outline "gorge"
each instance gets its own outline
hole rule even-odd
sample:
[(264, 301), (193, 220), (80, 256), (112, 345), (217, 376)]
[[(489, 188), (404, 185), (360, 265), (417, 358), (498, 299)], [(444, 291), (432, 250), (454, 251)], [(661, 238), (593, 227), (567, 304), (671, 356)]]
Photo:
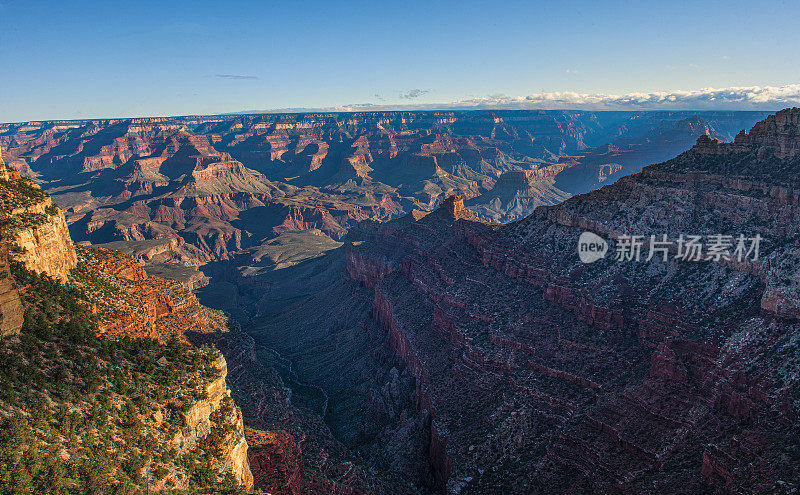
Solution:
[[(244, 488), (254, 486), (273, 494), (332, 493), (374, 494), (605, 493), (792, 493), (800, 487), (796, 467), (800, 461), (800, 343), (797, 245), (800, 208), (800, 108), (769, 115), (763, 112), (386, 112), (347, 114), (282, 114), (0, 124), (0, 146), (9, 165), (3, 183), (24, 183), (25, 204), (3, 207), (20, 221), (5, 234), (12, 258), (30, 273), (46, 273), (86, 291), (102, 335), (181, 343), (188, 349), (218, 349), (224, 357), (209, 354), (206, 398), (185, 407), (186, 427), (174, 447), (189, 452), (214, 430), (209, 418), (219, 410), (230, 424), (218, 464)], [(607, 257), (588, 265), (578, 261), (577, 237), (586, 230), (618, 243), (624, 235), (760, 235), (765, 239), (759, 259), (686, 262), (681, 260), (626, 262)], [(3, 333), (20, 333), (20, 297), (4, 267), (0, 279)], [(182, 467), (169, 465), (165, 477), (179, 487), (188, 479)], [(20, 176), (30, 175), (49, 195)]]

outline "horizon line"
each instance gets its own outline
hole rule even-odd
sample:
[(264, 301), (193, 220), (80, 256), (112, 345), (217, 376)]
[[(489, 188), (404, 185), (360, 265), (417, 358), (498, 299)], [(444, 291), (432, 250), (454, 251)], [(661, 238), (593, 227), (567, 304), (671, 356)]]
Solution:
[(0, 122), (0, 126), (38, 123), (113, 121), (163, 119), (230, 117), (238, 117), (264, 115), (289, 115), (312, 114), (330, 115), (345, 114), (411, 113), (423, 114), (440, 112), (463, 113), (495, 112), (562, 112), (601, 113), (713, 113), (717, 112), (734, 113), (773, 113), (799, 107), (791, 106), (780, 106), (773, 109), (736, 109), (722, 108), (718, 109), (698, 108), (685, 108), (671, 109), (657, 108), (635, 109), (601, 109), (567, 108), (560, 109), (546, 108), (450, 108), (404, 109), (400, 108), (392, 109), (355, 109), (309, 108), (262, 110), (254, 110), (201, 114), (197, 113), (165, 115), (127, 116), (117, 117), (97, 117), (57, 119), (38, 119)]

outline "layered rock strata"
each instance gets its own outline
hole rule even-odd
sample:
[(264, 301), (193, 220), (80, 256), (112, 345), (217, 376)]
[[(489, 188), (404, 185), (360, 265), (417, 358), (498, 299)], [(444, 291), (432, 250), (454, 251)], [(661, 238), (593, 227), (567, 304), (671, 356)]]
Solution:
[[(418, 475), (418, 482), (450, 494), (497, 493), (790, 492), (800, 486), (792, 460), (797, 454), (799, 376), (796, 255), (800, 166), (789, 145), (799, 110), (790, 110), (756, 126), (740, 144), (709, 154), (705, 137), (690, 151), (602, 189), (536, 211), (524, 220), (502, 226), (481, 222), (455, 198), (430, 214), (414, 214), (385, 224), (359, 225), (349, 246), (297, 271), (313, 289), (303, 290), (274, 278), (273, 290), (261, 298), (262, 313), (252, 335), (290, 359), (300, 379), (315, 379), (331, 398), (328, 421), (353, 446), (376, 444), (385, 449), (403, 437), (415, 459), (423, 460), (433, 479)], [(659, 236), (741, 234), (765, 238), (759, 256), (690, 262), (675, 259), (675, 247), (667, 260), (615, 261), (611, 255), (592, 264), (581, 264), (576, 253), (579, 235), (587, 229), (617, 244), (624, 235)], [(424, 442), (420, 451), (400, 433), (402, 401), (409, 400)], [(389, 376), (391, 367), (411, 378), (412, 388), (386, 386), (367, 376)], [(374, 418), (383, 418), (381, 433), (374, 437)]]
[(10, 271), (8, 261), (8, 245), (3, 239), (0, 232), (0, 338), (18, 333), (23, 323), (23, 308), (15, 281)]

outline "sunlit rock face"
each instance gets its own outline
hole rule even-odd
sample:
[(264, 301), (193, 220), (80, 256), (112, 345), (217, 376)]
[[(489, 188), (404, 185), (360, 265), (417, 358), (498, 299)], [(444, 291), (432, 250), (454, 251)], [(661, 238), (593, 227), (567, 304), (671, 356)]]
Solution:
[[(55, 208), (50, 198), (46, 198), (43, 202), (25, 207), (23, 211), (14, 211), (13, 215), (27, 215), (48, 217), (42, 223), (21, 228), (14, 233), (14, 242), (22, 252), (17, 257), (30, 270), (40, 273), (44, 273), (58, 280), (67, 281), (70, 270), (76, 266), (77, 259), (66, 222), (63, 213)], [(58, 211), (52, 215), (49, 210)]]
[(15, 246), (15, 258), (22, 262), (28, 269), (40, 274), (45, 274), (57, 280), (66, 281), (70, 270), (75, 267), (77, 260), (64, 215), (53, 203), (50, 197), (29, 179), (22, 177), (19, 172), (8, 168), (0, 154), (0, 180), (2, 180), (2, 209), (0, 216), (4, 222), (3, 227), (5, 238)]

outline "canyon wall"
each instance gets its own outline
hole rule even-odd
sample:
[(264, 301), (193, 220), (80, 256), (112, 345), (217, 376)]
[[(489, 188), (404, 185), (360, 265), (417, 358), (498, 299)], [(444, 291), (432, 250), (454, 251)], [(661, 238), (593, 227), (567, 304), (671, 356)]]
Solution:
[[(219, 352), (209, 348), (194, 348), (187, 342), (190, 335), (225, 332), (227, 319), (220, 313), (201, 306), (196, 297), (179, 283), (151, 276), (130, 256), (104, 249), (94, 249), (73, 245), (62, 213), (40, 188), (14, 171), (9, 171), (0, 163), (0, 199), (3, 205), (0, 238), (0, 326), (3, 336), (19, 332), (25, 308), (31, 311), (30, 329), (24, 337), (43, 349), (64, 338), (58, 345), (73, 346), (70, 357), (71, 367), (88, 361), (83, 354), (88, 346), (97, 345), (88, 362), (116, 347), (106, 358), (116, 374), (152, 359), (151, 367), (131, 376), (131, 383), (119, 384), (111, 391), (128, 411), (129, 427), (147, 432), (150, 443), (144, 453), (152, 456), (174, 448), (179, 454), (149, 478), (134, 474), (133, 480), (155, 490), (168, 489), (167, 483), (176, 488), (193, 489), (210, 480), (191, 478), (191, 464), (180, 464), (193, 456), (208, 456), (212, 465), (200, 466), (232, 475), (235, 484), (249, 491), (253, 489), (253, 478), (249, 466), (241, 411), (230, 398), (231, 393), (226, 383), (228, 364)], [(153, 388), (136, 401), (152, 401), (137, 407), (149, 412), (142, 418), (125, 392), (129, 387), (153, 381)], [(4, 394), (0, 400), (0, 408), (5, 414), (31, 413)], [(24, 282), (19, 292), (10, 271), (7, 253), (19, 262), (19, 275)], [(63, 446), (62, 461), (81, 460), (77, 445)], [(82, 395), (70, 399), (54, 389), (43, 391), (52, 394), (56, 409), (67, 400), (81, 401)], [(145, 448), (131, 440), (127, 429), (123, 439), (133, 442), (125, 447), (128, 453)], [(96, 368), (74, 372), (85, 380), (98, 373)], [(13, 340), (3, 339), (4, 352), (13, 353), (17, 351)], [(39, 360), (59, 359), (62, 348), (56, 347), (57, 352), (38, 356)], [(148, 350), (163, 345), (160, 358), (146, 355)], [(121, 480), (108, 477), (103, 488), (109, 489)], [(99, 382), (92, 388), (82, 385), (84, 392), (95, 393), (103, 382)], [(47, 382), (46, 377), (29, 386), (34, 390)], [(87, 431), (83, 428), (79, 434), (97, 437), (99, 431)], [(133, 364), (126, 360), (128, 345), (132, 346)], [(62, 407), (79, 411), (88, 406), (79, 404)], [(86, 336), (82, 326), (95, 331), (96, 335)], [(183, 425), (170, 437), (176, 423)], [(179, 362), (181, 352), (189, 362)], [(30, 438), (35, 439), (41, 432), (33, 431)], [(105, 455), (111, 455), (114, 449), (109, 446)], [(124, 464), (110, 469), (127, 469)], [(91, 424), (89, 417), (85, 417), (86, 426)], [(52, 366), (66, 366), (60, 361)], [(150, 341), (136, 344), (137, 339)]]
[(556, 204), (575, 193), (588, 191), (689, 148), (696, 138), (705, 133), (717, 139), (731, 139), (738, 130), (753, 123), (765, 114), (752, 112), (660, 112), (485, 111), (479, 112), (373, 112), (350, 114), (311, 114), (186, 117), (163, 119), (126, 119), (0, 124), (0, 147), (5, 147), (10, 166), (44, 184), (64, 211), (75, 241), (138, 243), (143, 240), (182, 239), (186, 244), (173, 252), (175, 261), (196, 266), (231, 258), (286, 231), (316, 228), (338, 241), (358, 222), (367, 219), (386, 221), (414, 210), (431, 210), (449, 196), (460, 195), (483, 217), (497, 221), (513, 221), (528, 215), (536, 206)]
[[(534, 212), (526, 219), (503, 226), (480, 221), (456, 197), (430, 213), (415, 213), (387, 223), (358, 225), (347, 247), (310, 266), (287, 269), (316, 289), (276, 294), (288, 286), (277, 281), (259, 302), (262, 312), (252, 334), (290, 359), (301, 380), (317, 378), (331, 398), (329, 421), (346, 434), (362, 427), (361, 415), (378, 416), (386, 402), (352, 400), (337, 407), (343, 397), (380, 395), (379, 384), (360, 379), (351, 385), (328, 377), (346, 365), (348, 377), (394, 369), (412, 378), (413, 386), (400, 395), (414, 404), (412, 412), (423, 425), (424, 449), (411, 451), (431, 472), (432, 480), (419, 475), (419, 483), (448, 494), (511, 493), (620, 493), (665, 492), (704, 493), (789, 492), (799, 486), (791, 456), (797, 455), (798, 377), (797, 263), (799, 164), (785, 143), (800, 110), (791, 110), (750, 131), (747, 147), (707, 153), (708, 140), (701, 138), (692, 150), (601, 189)], [(632, 262), (616, 261), (612, 253), (592, 264), (581, 264), (576, 253), (578, 238), (587, 229), (617, 243), (622, 235), (669, 235), (760, 234), (765, 240), (759, 258), (687, 261), (673, 259)], [(277, 309), (279, 297), (291, 297), (291, 311)], [(351, 362), (345, 348), (373, 358)], [(361, 440), (383, 446), (386, 436)], [(290, 323), (295, 332), (279, 330)]]
[(9, 268), (8, 257), (8, 246), (0, 234), (0, 338), (18, 333), (23, 323), (23, 309), (16, 284)]
[(39, 217), (44, 219), (39, 223), (24, 226), (14, 232), (14, 243), (19, 251), (15, 254), (15, 258), (22, 262), (28, 269), (40, 273), (44, 273), (56, 279), (63, 281), (67, 280), (71, 269), (77, 265), (77, 259), (65, 218), (62, 212), (53, 205), (52, 200), (48, 197), (43, 202), (13, 210), (12, 215)]

